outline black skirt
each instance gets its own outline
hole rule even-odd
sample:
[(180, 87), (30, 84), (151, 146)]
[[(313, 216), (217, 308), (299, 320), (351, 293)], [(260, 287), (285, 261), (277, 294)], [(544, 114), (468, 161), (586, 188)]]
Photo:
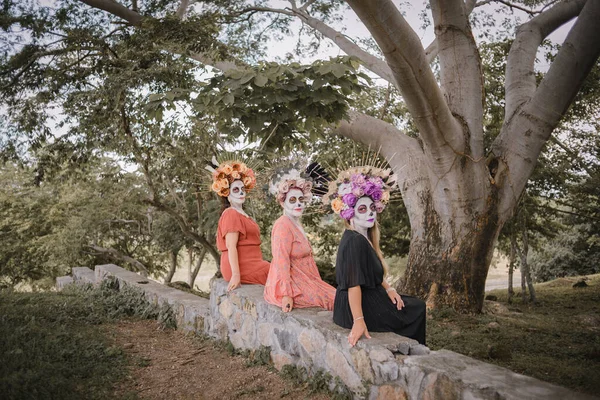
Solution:
[(381, 284), (383, 280), (383, 267), (375, 251), (365, 237), (359, 233), (351, 230), (345, 230), (338, 251), (336, 262), (336, 273), (337, 287), (333, 313), (333, 319), (336, 324), (345, 328), (352, 329), (353, 321), (348, 299), (348, 288), (360, 286), (362, 294), (362, 308), (365, 321), (368, 330), (374, 332), (391, 332), (417, 340), (421, 345), (426, 343), (426, 310), (425, 303), (416, 297), (401, 295), (405, 306), (399, 311), (391, 301), (386, 291)]

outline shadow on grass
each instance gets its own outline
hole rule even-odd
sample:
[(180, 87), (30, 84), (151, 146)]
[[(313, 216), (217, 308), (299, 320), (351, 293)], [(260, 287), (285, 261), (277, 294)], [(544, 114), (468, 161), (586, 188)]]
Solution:
[(433, 310), (428, 325), (428, 345), (434, 350), (447, 349), (508, 368), (514, 371), (565, 387), (595, 395), (600, 394), (600, 275), (591, 275), (587, 281), (588, 287), (576, 289), (572, 286), (578, 279), (563, 279), (536, 285), (537, 304), (521, 303), (520, 293), (515, 293), (513, 304), (508, 304), (506, 290), (497, 290), (487, 293), (498, 297), (498, 302), (486, 302), (483, 315), (460, 315), (449, 309)]

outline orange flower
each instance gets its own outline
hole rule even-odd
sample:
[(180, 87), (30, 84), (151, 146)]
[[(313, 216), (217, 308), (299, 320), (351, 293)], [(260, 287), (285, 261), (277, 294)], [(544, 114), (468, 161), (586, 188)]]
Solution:
[(233, 171), (233, 167), (229, 164), (225, 164), (220, 167), (220, 171), (227, 175), (230, 175)]
[(211, 187), (212, 190), (218, 193), (219, 192), (221, 188), (220, 189), (219, 181), (215, 181), (215, 183), (214, 181)]
[(245, 165), (247, 164), (242, 163), (241, 162), (239, 171), (243, 174), (245, 174), (248, 170), (249, 168)]
[(234, 170), (231, 174), (231, 176), (235, 179), (240, 179), (241, 177), (240, 173), (238, 171)]
[(255, 175), (253, 170), (249, 168), (247, 168), (247, 170), (243, 173), (247, 176), (251, 176), (249, 177), (255, 178)]
[(224, 197), (228, 197), (230, 192), (228, 188), (224, 189), (223, 189), (219, 192), (218, 193), (219, 196)]
[(343, 200), (338, 197), (331, 202), (331, 206), (334, 212), (336, 213), (340, 213), (344, 205)]
[(220, 179), (216, 181), (214, 181), (216, 182), (212, 185), (217, 188), (216, 191), (218, 191), (229, 187), (229, 183), (227, 179)]
[(381, 202), (387, 203), (388, 202), (390, 198), (390, 194), (389, 191), (385, 190), (384, 190), (382, 194)]
[(241, 165), (243, 164), (239, 163), (232, 163), (232, 167), (233, 171), (241, 171)]
[(253, 188), (255, 184), (255, 179), (249, 176), (245, 176), (242, 180), (243, 183), (246, 188), (249, 189)]

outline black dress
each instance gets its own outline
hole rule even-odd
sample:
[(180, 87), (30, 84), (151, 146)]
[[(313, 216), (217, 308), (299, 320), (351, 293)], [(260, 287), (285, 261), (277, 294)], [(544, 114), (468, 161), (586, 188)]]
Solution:
[(353, 321), (348, 299), (348, 288), (360, 285), (362, 294), (362, 309), (367, 329), (373, 332), (391, 332), (417, 340), (420, 344), (425, 344), (426, 328), (426, 307), (424, 302), (416, 297), (401, 295), (405, 306), (400, 311), (392, 302), (382, 285), (384, 269), (375, 251), (365, 237), (356, 231), (346, 230), (343, 235), (338, 250), (336, 262), (336, 280), (338, 285), (334, 302), (333, 319), (336, 324), (345, 328), (352, 329)]

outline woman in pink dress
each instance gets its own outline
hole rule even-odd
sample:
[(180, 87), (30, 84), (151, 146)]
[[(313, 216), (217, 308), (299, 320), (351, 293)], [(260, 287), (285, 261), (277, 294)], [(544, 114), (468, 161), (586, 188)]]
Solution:
[(283, 214), (274, 224), (271, 235), (272, 251), (272, 259), (263, 296), (267, 302), (281, 307), (283, 312), (288, 312), (295, 308), (320, 307), (329, 310), (333, 309), (335, 289), (321, 279), (317, 266), (313, 257), (312, 249), (301, 224), (300, 219), (310, 195), (312, 183), (300, 177), (289, 174), (274, 185), (278, 202), (283, 206)]

